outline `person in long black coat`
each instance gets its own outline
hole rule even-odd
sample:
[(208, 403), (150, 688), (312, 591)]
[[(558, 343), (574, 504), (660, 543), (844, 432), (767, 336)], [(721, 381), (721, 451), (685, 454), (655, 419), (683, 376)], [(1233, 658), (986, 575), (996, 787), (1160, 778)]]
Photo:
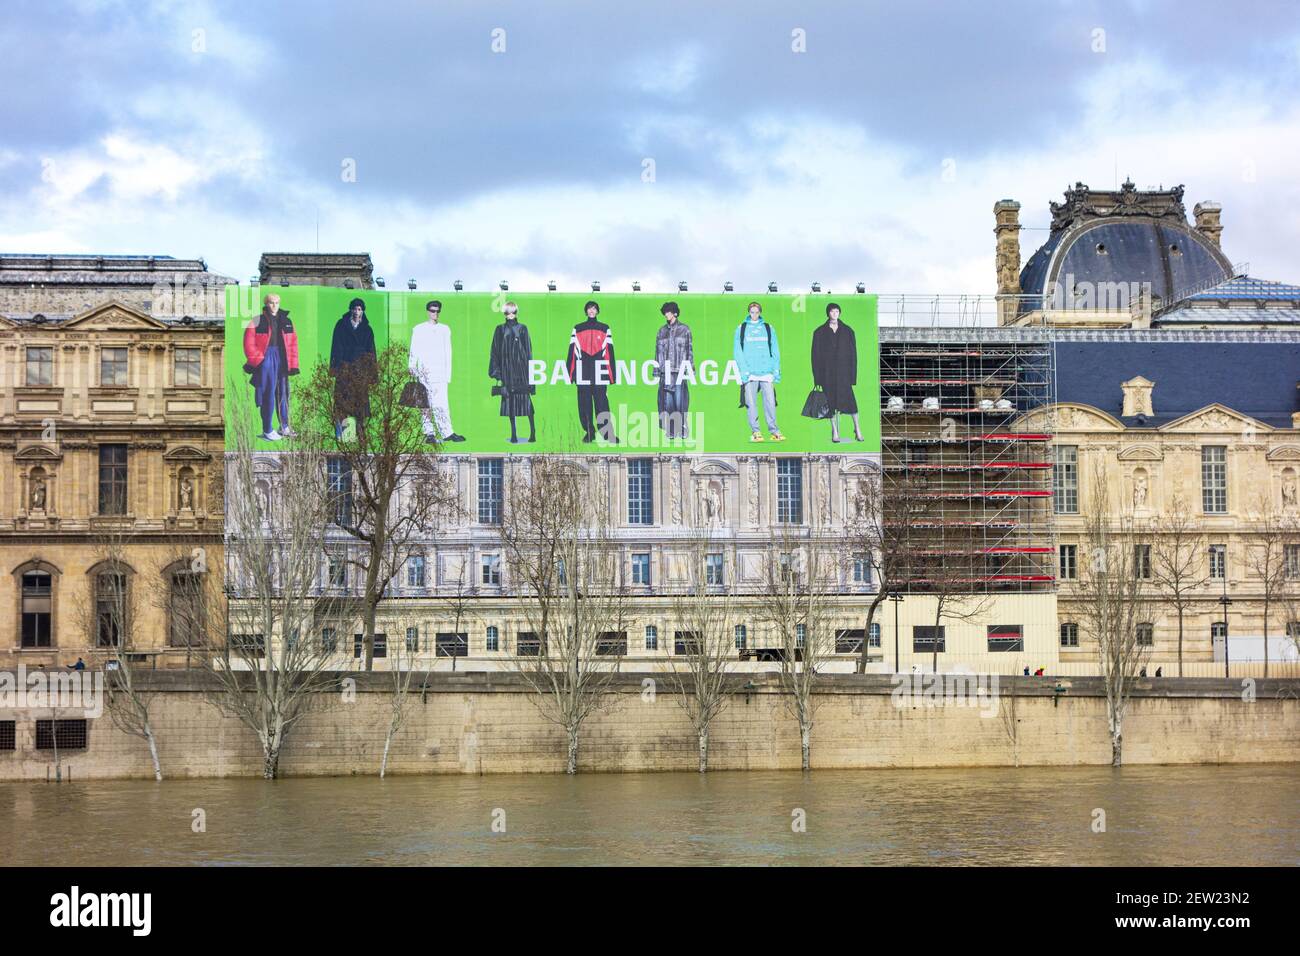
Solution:
[(517, 435), (516, 418), (522, 416), (528, 417), (530, 432), (528, 442), (536, 442), (534, 411), (532, 397), (536, 387), (529, 383), (529, 363), (532, 358), (531, 340), (527, 326), (517, 319), (518, 308), (515, 302), (509, 301), (502, 306), (505, 321), (496, 327), (492, 341), (488, 374), (499, 383), (493, 387), (493, 394), (500, 395), (500, 416), (510, 418), (511, 432), (510, 443), (522, 443)]
[(334, 396), (337, 418), (335, 422), (336, 436), (341, 438), (346, 417), (355, 418), (357, 431), (363, 431), (365, 421), (369, 414), (369, 390), (378, 377), (374, 334), (366, 316), (364, 300), (355, 297), (334, 327), (330, 357), (330, 370), (335, 379)]
[(840, 320), (841, 308), (833, 301), (826, 306), (827, 321), (816, 329), (813, 334), (811, 356), (814, 384), (825, 392), (831, 413), (832, 442), (840, 442), (839, 427), (839, 413), (849, 414), (852, 419), (856, 441), (862, 441), (857, 405), (853, 389), (856, 384), (857, 368), (856, 336), (850, 326)]

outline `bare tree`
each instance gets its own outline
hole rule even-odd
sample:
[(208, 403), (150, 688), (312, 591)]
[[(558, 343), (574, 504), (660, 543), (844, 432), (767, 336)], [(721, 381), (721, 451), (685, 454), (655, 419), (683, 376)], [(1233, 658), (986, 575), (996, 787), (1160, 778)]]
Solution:
[(815, 691), (819, 683), (819, 670), (835, 651), (835, 639), (833, 594), (837, 588), (843, 555), (834, 544), (808, 530), (784, 525), (773, 533), (765, 559), (765, 585), (759, 600), (759, 613), (764, 623), (774, 631), (780, 650), (780, 678), (787, 709), (798, 724), (801, 744), (801, 766), (804, 771), (811, 769), (811, 737), (818, 701)]
[[(452, 502), (451, 486), (444, 471), (437, 466), (437, 438), (426, 438), (420, 410), (403, 403), (413, 384), (406, 347), (391, 343), (373, 359), (358, 360), (335, 370), (320, 364), (297, 396), (301, 410), (298, 419), (303, 441), (325, 453), (334, 508), (329, 520), (357, 541), (359, 546), (348, 550), (346, 559), (360, 577), (365, 670), (373, 670), (375, 622), (379, 606), (415, 543), (433, 535)], [(357, 424), (350, 429), (339, 424), (350, 418)]]
[(1144, 582), (1140, 548), (1146, 544), (1135, 528), (1131, 513), (1117, 513), (1110, 505), (1105, 476), (1099, 467), (1092, 477), (1092, 490), (1085, 522), (1085, 539), (1088, 550), (1088, 575), (1081, 578), (1077, 592), (1085, 625), (1096, 643), (1100, 670), (1106, 693), (1108, 724), (1112, 749), (1112, 766), (1121, 766), (1123, 724), (1132, 689), (1145, 665), (1148, 649), (1141, 639), (1138, 625), (1146, 623), (1151, 601)]
[(565, 456), (536, 456), (526, 462), (527, 473), (512, 476), (499, 530), (508, 585), (518, 594), (529, 631), (518, 635), (511, 667), (531, 689), (530, 696), (543, 718), (563, 729), (566, 740), (565, 773), (577, 773), (580, 732), (586, 718), (610, 705), (620, 657), (626, 652), (627, 598), (621, 581), (619, 549), (611, 534), (608, 503), (572, 458)]
[(138, 616), (135, 610), (143, 597), (137, 592), (143, 583), (134, 581), (127, 554), (125, 533), (116, 529), (106, 531), (97, 537), (94, 553), (94, 571), (77, 605), (76, 616), (82, 632), (87, 635), (104, 669), (105, 706), (114, 725), (124, 733), (141, 739), (148, 745), (155, 781), (163, 778), (152, 711), (155, 695), (137, 672), (144, 669), (140, 653), (134, 653), (133, 632)]
[(1019, 752), (1018, 677), (1013, 676), (1006, 683), (1006, 689), (999, 696), (999, 714), (1003, 728), (1011, 745), (1013, 756), (1014, 766), (1018, 768), (1019, 764)]
[(665, 679), (674, 692), (674, 698), (684, 710), (695, 733), (698, 747), (698, 771), (707, 772), (711, 725), (728, 703), (733, 666), (737, 657), (730, 629), (734, 626), (732, 589), (723, 587), (721, 575), (725, 572), (725, 554), (708, 529), (699, 529), (687, 542), (681, 561), (681, 582), (673, 596), (673, 616), (677, 630), (673, 635), (673, 652)]
[(1165, 514), (1151, 523), (1151, 569), (1153, 585), (1168, 606), (1175, 612), (1178, 630), (1178, 675), (1183, 676), (1184, 641), (1186, 612), (1194, 605), (1196, 594), (1209, 577), (1204, 572), (1205, 537), (1182, 494), (1175, 494)]
[(845, 524), (845, 544), (855, 559), (868, 562), (876, 589), (867, 607), (864, 635), (855, 667), (856, 673), (864, 673), (869, 662), (870, 634), (880, 607), (890, 594), (900, 592), (904, 586), (904, 561), (900, 560), (906, 546), (906, 500), (894, 495), (887, 499), (881, 474), (877, 473), (859, 480), (853, 494), (851, 514)]
[[(415, 672), (413, 667), (418, 651), (418, 622), (407, 616), (401, 616), (389, 625), (395, 635), (403, 635), (400, 640), (389, 640), (387, 653), (391, 680), (389, 694), (389, 717), (379, 774), (382, 780), (386, 775), (387, 764), (393, 739), (405, 723), (409, 713), (411, 683)], [(408, 646), (406, 635), (412, 628), (416, 633), (416, 647)]]
[(1287, 590), (1294, 585), (1294, 579), (1300, 572), (1293, 565), (1292, 551), (1300, 542), (1300, 526), (1293, 517), (1279, 511), (1274, 505), (1271, 493), (1262, 491), (1256, 498), (1245, 536), (1245, 562), (1248, 570), (1256, 580), (1261, 600), (1264, 669), (1263, 676), (1268, 678), (1270, 665), (1268, 640), (1270, 619), (1280, 605), (1285, 607)]
[[(211, 650), (203, 659), (213, 684), (208, 700), (223, 713), (241, 720), (257, 737), (262, 751), (264, 778), (275, 779), (286, 738), (305, 714), (327, 702), (330, 692), (338, 689), (336, 630), (316, 632), (322, 616), (334, 614), (342, 621), (347, 615), (322, 596), (319, 584), (328, 524), (335, 504), (321, 492), (326, 475), (326, 457), (322, 449), (301, 438), (288, 438), (279, 454), (254, 454), (248, 414), (228, 418), (226, 464), (226, 617), (221, 622), (209, 615), (205, 642)], [(218, 603), (209, 592), (200, 596), (209, 609)]]

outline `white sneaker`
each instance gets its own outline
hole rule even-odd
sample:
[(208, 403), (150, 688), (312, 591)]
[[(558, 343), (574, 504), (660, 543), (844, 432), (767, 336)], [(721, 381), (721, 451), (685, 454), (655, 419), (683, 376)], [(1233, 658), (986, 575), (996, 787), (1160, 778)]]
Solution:
[(262, 435), (261, 438), (266, 441), (278, 441), (282, 439), (281, 434), (274, 430), (273, 430)]

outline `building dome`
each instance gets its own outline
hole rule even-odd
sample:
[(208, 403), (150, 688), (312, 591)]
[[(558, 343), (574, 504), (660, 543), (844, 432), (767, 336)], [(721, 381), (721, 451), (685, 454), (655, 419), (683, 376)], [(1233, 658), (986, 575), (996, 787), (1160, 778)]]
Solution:
[(1139, 191), (1128, 181), (1117, 191), (1094, 191), (1080, 183), (1066, 193), (1065, 203), (1052, 203), (1053, 219), (1049, 239), (1030, 257), (1020, 274), (1020, 291), (1027, 296), (1047, 296), (1066, 308), (1082, 297), (1092, 297), (1093, 302), (1112, 294), (1118, 282), (1128, 290), (1148, 284), (1155, 304), (1167, 304), (1231, 278), (1235, 270), (1214, 239), (1188, 224), (1182, 201), (1183, 187), (1157, 191)]

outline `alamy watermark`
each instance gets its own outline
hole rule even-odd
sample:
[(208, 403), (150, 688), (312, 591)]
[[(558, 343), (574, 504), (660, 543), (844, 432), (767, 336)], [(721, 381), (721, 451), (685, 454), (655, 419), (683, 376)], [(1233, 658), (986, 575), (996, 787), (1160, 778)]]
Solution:
[(0, 710), (32, 708), (62, 711), (81, 711), (86, 718), (96, 718), (102, 715), (104, 698), (104, 674), (99, 671), (80, 670), (67, 672), (38, 670), (28, 672), (24, 663), (20, 664), (17, 671), (0, 671)]
[(962, 671), (954, 671), (945, 674), (931, 673), (894, 674), (891, 678), (892, 685), (891, 698), (894, 707), (900, 709), (912, 707), (963, 707), (978, 708), (983, 719), (999, 715), (999, 674), (984, 674)]

